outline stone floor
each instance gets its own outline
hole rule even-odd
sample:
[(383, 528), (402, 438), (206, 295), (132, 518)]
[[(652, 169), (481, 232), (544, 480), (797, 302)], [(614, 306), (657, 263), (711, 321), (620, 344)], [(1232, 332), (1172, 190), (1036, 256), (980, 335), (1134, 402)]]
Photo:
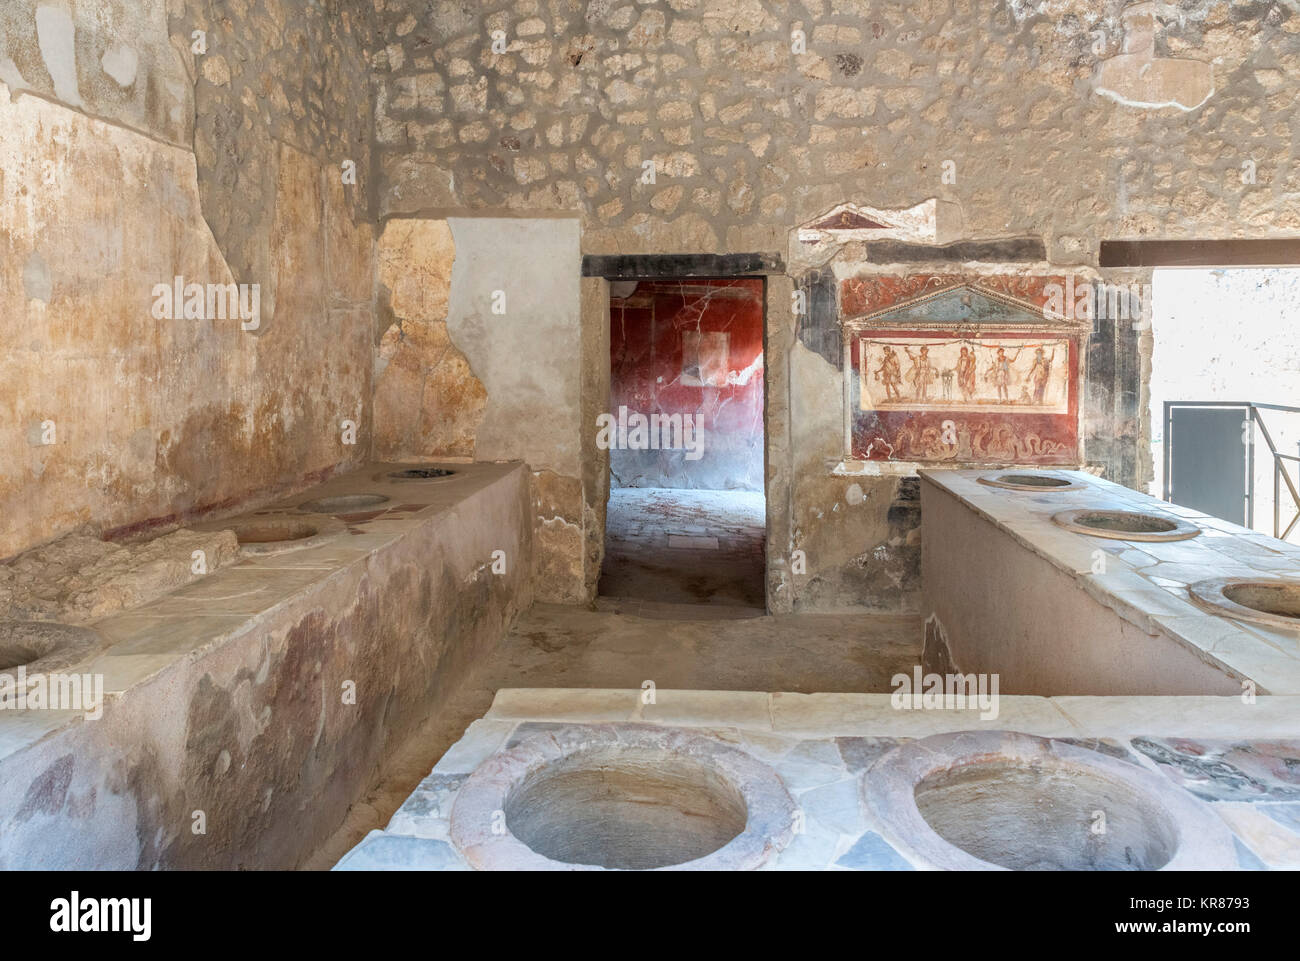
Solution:
[(452, 702), (442, 706), (423, 731), (395, 753), (370, 798), (354, 807), (347, 822), (306, 866), (317, 869), (329, 868), (371, 830), (382, 828), (448, 748), (459, 739), (470, 723), (487, 713), (496, 691), (503, 688), (639, 688), (649, 679), (657, 688), (727, 691), (782, 690), (801, 693), (891, 692), (890, 677), (919, 663), (922, 626), (919, 617), (909, 615), (807, 614), (710, 619), (710, 607), (658, 604), (651, 618), (619, 612), (623, 602), (606, 600), (609, 609), (593, 611), (561, 605), (537, 605), (519, 620), (514, 630)]
[[(765, 503), (763, 494), (755, 492), (640, 488), (615, 488), (610, 491), (607, 520), (606, 554), (598, 591), (601, 596), (626, 601), (644, 601), (707, 605), (737, 616), (750, 616), (764, 608), (764, 563)], [(637, 612), (655, 617), (653, 608)]]

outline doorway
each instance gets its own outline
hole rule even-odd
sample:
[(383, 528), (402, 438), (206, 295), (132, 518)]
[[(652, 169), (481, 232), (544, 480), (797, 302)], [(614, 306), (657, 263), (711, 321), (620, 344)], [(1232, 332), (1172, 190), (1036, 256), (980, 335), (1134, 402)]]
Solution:
[(1300, 290), (1300, 268), (1159, 268), (1153, 274), (1153, 349), (1150, 391), (1154, 480), (1149, 493), (1282, 539), (1300, 540), (1300, 499), (1295, 495), (1300, 486), (1300, 331), (1292, 315)]
[(760, 276), (616, 281), (610, 284), (610, 398), (607, 425), (610, 490), (606, 516), (605, 553), (597, 595), (632, 613), (650, 613), (662, 606), (692, 605), (700, 617), (751, 617), (765, 611), (764, 280)]

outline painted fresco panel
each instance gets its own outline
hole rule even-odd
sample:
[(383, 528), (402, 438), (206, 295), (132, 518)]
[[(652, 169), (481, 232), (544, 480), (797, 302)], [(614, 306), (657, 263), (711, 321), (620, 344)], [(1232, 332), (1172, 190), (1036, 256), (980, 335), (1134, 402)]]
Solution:
[(1083, 333), (1075, 326), (1048, 321), (1041, 308), (1044, 278), (964, 278), (922, 276), (846, 281), (842, 305), (866, 314), (845, 319), (849, 457), (861, 460), (894, 460), (962, 465), (1005, 464), (1068, 466), (1080, 464), (1079, 431), (1080, 344)]
[(967, 410), (1064, 414), (1069, 412), (1071, 342), (1065, 338), (1027, 338), (916, 337), (894, 338), (862, 336), (857, 339), (861, 410)]

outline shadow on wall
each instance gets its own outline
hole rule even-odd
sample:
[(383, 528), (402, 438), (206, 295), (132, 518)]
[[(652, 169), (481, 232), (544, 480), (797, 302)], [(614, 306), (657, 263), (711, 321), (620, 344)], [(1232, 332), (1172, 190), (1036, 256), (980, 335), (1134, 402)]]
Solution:
[[(611, 448), (611, 486), (762, 491), (764, 472), (763, 433), (763, 281), (759, 277), (718, 280), (652, 281), (614, 287), (611, 298), (611, 412), (621, 428)], [(648, 419), (655, 415), (667, 416), (662, 430), (637, 431), (638, 415)]]

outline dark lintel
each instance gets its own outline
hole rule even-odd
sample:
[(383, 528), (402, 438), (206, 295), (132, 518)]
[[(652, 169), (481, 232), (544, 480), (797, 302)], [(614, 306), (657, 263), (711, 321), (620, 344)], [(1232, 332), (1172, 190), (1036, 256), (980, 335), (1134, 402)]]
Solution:
[(1300, 238), (1270, 239), (1101, 241), (1099, 265), (1103, 267), (1209, 267), (1285, 266), (1300, 265)]
[(987, 263), (1042, 262), (1046, 260), (1046, 249), (1041, 237), (1024, 237), (978, 241), (961, 241), (938, 246), (894, 241), (869, 241), (863, 244), (868, 262), (876, 263), (946, 263), (979, 262)]
[(662, 254), (640, 255), (587, 255), (583, 257), (582, 275), (586, 277), (603, 277), (609, 280), (640, 280), (724, 277), (782, 274), (786, 271), (782, 257), (778, 254), (743, 253), (739, 254)]

